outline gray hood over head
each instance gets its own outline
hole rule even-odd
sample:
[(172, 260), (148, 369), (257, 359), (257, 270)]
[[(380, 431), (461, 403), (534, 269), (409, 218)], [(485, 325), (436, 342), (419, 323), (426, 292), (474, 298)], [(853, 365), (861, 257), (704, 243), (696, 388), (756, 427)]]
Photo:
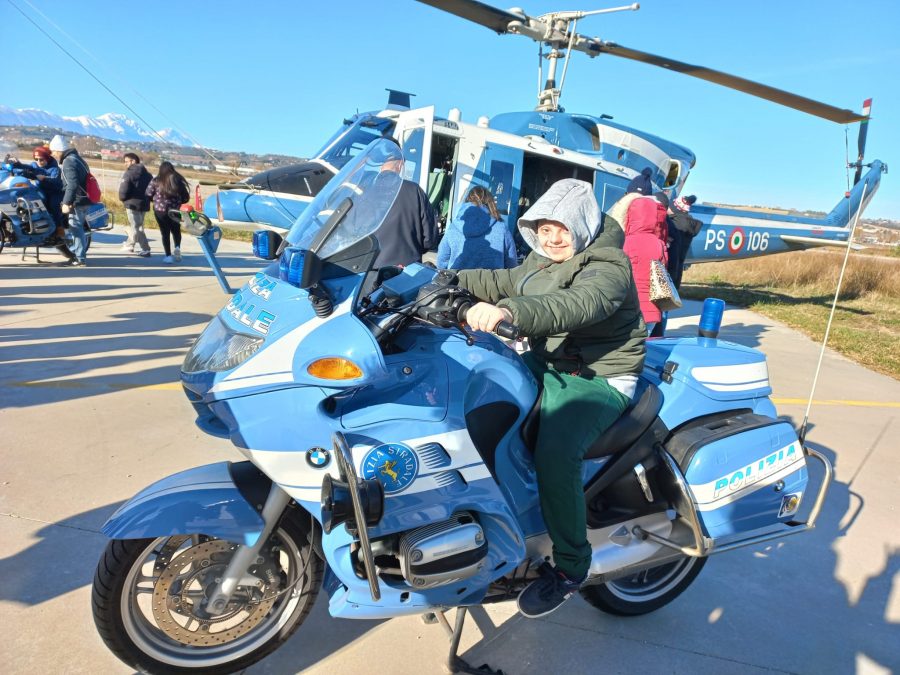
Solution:
[(574, 253), (579, 253), (591, 244), (601, 229), (601, 211), (589, 183), (575, 179), (563, 179), (553, 184), (528, 210), (518, 221), (518, 228), (524, 240), (535, 252), (544, 257), (549, 257), (539, 244), (537, 233), (538, 221), (547, 219), (557, 221), (565, 225), (572, 234)]

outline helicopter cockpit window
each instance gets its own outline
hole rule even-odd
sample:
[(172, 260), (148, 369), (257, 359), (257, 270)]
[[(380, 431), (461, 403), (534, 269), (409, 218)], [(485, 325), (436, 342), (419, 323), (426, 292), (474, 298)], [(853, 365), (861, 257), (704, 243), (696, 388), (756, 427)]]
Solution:
[(665, 182), (664, 187), (670, 187), (674, 186), (677, 182), (679, 176), (680, 170), (680, 166), (679, 162), (672, 160), (674, 161), (670, 161), (669, 169), (666, 178)]
[(572, 119), (574, 123), (588, 132), (590, 136), (592, 149), (599, 152), (601, 149), (601, 143), (598, 125), (592, 119), (575, 116)]
[(359, 153), (373, 141), (388, 135), (394, 124), (392, 120), (368, 116), (363, 116), (342, 132), (319, 152), (316, 157), (339, 169)]

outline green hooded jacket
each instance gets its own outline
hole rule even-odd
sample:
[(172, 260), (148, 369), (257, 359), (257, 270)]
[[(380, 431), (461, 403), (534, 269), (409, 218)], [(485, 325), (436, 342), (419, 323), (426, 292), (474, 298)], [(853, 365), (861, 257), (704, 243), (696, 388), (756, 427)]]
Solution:
[[(604, 230), (595, 236), (599, 226), (599, 214), (580, 216), (557, 206), (556, 212), (547, 214), (564, 223), (574, 233), (577, 253), (568, 260), (557, 264), (544, 255), (536, 243), (535, 222), (520, 218), (519, 228), (526, 242), (535, 249), (518, 268), (503, 270), (464, 270), (458, 272), (460, 286), (467, 288), (479, 299), (509, 310), (522, 334), (529, 337), (532, 351), (560, 371), (607, 378), (640, 373), (644, 362), (646, 327), (643, 321), (629, 259), (621, 249), (624, 239), (623, 231), (607, 217)], [(559, 197), (559, 204), (563, 206), (582, 197), (572, 191)]]

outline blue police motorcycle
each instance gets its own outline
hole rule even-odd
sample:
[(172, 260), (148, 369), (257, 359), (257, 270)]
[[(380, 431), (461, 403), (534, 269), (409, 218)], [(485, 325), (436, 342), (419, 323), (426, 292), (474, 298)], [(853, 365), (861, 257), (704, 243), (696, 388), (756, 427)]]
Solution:
[[(540, 396), (537, 383), (514, 350), (494, 335), (467, 331), (464, 314), (475, 300), (450, 273), (421, 265), (373, 270), (378, 228), (397, 195), (401, 178), (380, 168), (401, 152), (390, 141), (377, 141), (342, 169), (297, 220), (284, 241), (275, 232), (256, 233), (254, 251), (272, 263), (242, 288), (196, 340), (182, 366), (181, 381), (203, 431), (234, 442), (247, 461), (207, 465), (170, 476), (146, 488), (116, 511), (102, 529), (111, 540), (97, 568), (93, 591), (94, 622), (110, 650), (132, 667), (145, 672), (237, 672), (276, 649), (302, 624), (322, 588), (332, 616), (373, 620), (420, 613), (441, 622), (451, 636), (450, 669), (469, 669), (456, 654), (467, 607), (514, 599), (552, 552), (541, 517), (532, 458)], [(790, 424), (776, 418), (764, 355), (757, 351), (718, 340), (714, 302), (697, 338), (651, 340), (638, 394), (626, 413), (591, 447), (584, 461), (584, 495), (593, 557), (582, 597), (604, 612), (637, 616), (668, 604), (691, 584), (711, 554), (807, 530), (814, 525), (830, 482), (832, 469), (823, 456), (802, 445)], [(807, 462), (812, 457), (824, 465), (824, 479), (817, 489), (809, 488)], [(516, 327), (501, 323), (497, 332), (514, 339)], [(455, 628), (450, 628), (443, 611), (456, 607)]]
[[(40, 247), (56, 248), (58, 244), (45, 243), (56, 228), (56, 224), (45, 202), (44, 196), (39, 187), (39, 182), (35, 180), (33, 170), (27, 167), (17, 167), (7, 158), (0, 166), (0, 254), (6, 248), (21, 248), (23, 261), (28, 248), (34, 248), (37, 261), (40, 262)], [(85, 250), (90, 247), (93, 231), (110, 229), (112, 225), (110, 215), (106, 208), (101, 202), (87, 207), (85, 230)], [(72, 247), (72, 236), (67, 230), (66, 241)]]

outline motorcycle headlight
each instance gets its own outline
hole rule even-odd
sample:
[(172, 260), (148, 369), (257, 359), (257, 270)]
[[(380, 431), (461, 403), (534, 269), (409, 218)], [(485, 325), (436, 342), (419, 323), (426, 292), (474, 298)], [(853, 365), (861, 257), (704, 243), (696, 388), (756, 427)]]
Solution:
[(187, 354), (182, 367), (182, 372), (191, 373), (206, 371), (218, 372), (231, 369), (244, 362), (258, 350), (265, 339), (232, 331), (216, 316), (198, 338)]

